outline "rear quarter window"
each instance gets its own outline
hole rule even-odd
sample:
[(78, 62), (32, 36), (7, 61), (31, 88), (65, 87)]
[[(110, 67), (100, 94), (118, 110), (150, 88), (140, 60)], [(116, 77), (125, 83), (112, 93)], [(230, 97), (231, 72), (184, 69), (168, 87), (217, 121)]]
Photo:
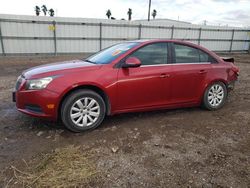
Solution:
[(174, 44), (175, 62), (176, 63), (201, 63), (208, 62), (215, 63), (216, 61), (215, 59), (208, 54), (199, 49), (184, 45), (178, 44)]

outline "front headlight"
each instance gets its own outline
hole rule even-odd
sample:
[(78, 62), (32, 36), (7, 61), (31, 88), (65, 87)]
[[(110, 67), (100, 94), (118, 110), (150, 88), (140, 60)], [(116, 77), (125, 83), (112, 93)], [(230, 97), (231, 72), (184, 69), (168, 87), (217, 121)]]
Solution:
[(26, 85), (26, 89), (31, 90), (37, 90), (46, 88), (49, 83), (53, 80), (53, 77), (44, 77), (46, 78), (37, 79), (27, 80)]

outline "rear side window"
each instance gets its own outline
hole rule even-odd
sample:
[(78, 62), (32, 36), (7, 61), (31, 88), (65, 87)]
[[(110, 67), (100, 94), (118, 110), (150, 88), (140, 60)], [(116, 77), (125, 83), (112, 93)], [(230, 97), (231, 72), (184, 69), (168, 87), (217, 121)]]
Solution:
[(209, 55), (200, 50), (198, 50), (199, 52), (200, 62), (209, 62), (210, 60)]
[(130, 57), (134, 57), (138, 58), (141, 62), (142, 65), (152, 65), (165, 64), (169, 63), (167, 62), (168, 56), (167, 47), (167, 43), (156, 43), (147, 45), (146, 46), (139, 49), (132, 54), (131, 53)]
[(176, 63), (192, 63), (199, 62), (199, 54), (197, 49), (190, 47), (182, 45), (175, 44), (174, 46), (175, 48), (175, 55)]
[(208, 62), (212, 62), (213, 58), (211, 57), (206, 53), (196, 48), (191, 47), (183, 45), (178, 44), (174, 44), (175, 56), (175, 62), (178, 63), (197, 63)]

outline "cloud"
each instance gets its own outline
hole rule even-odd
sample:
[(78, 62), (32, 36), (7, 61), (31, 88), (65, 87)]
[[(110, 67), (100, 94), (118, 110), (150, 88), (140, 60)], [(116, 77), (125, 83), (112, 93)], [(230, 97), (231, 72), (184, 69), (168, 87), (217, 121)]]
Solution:
[(247, 0), (211, 0), (216, 3), (220, 2), (224, 3), (235, 2), (243, 2)]
[[(202, 23), (205, 19), (210, 24), (215, 24), (213, 25), (221, 24), (225, 25), (227, 24), (237, 26), (249, 26), (250, 6), (250, 0), (152, 0), (151, 12), (154, 9), (158, 10), (156, 18), (181, 19), (179, 20), (195, 23)], [(56, 9), (56, 15), (64, 17), (77, 17), (100, 18), (106, 18), (106, 12), (109, 8), (116, 19), (128, 18), (127, 14), (128, 8), (132, 8), (132, 19), (147, 19), (148, 13), (148, 0), (89, 0), (91, 1), (83, 0), (73, 0), (69, 1), (55, 0), (8, 0), (1, 2), (0, 13), (13, 14), (23, 14), (34, 15), (34, 6), (46, 4), (47, 6)], [(13, 8), (14, 5), (19, 8)]]
[(222, 19), (223, 20), (228, 23), (231, 23), (231, 25), (246, 26), (250, 26), (250, 16), (249, 12), (239, 9), (234, 10), (230, 11), (229, 11), (222, 14), (221, 13)]
[(229, 11), (223, 14), (225, 15), (224, 18), (227, 19), (248, 19), (250, 18), (250, 14), (248, 12), (240, 10), (232, 10), (234, 11)]
[[(204, 22), (205, 19), (208, 24), (217, 25), (221, 25), (244, 26), (249, 26), (250, 24), (248, 19), (250, 15), (250, 1), (238, 0), (205, 0), (207, 1), (201, 0), (177, 0), (170, 3), (166, 3), (158, 4), (159, 9), (158, 11), (160, 18), (165, 16), (172, 19), (178, 19), (179, 16), (181, 20), (199, 24)], [(158, 0), (153, 1), (157, 4)]]

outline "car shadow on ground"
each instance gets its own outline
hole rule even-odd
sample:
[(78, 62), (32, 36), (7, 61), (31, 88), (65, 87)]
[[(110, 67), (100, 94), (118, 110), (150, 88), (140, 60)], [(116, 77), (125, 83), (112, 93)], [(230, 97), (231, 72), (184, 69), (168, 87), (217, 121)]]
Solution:
[[(160, 119), (164, 117), (165, 118), (169, 116), (185, 114), (186, 113), (193, 113), (199, 111), (205, 111), (204, 109), (197, 107), (193, 107), (191, 108), (171, 109), (161, 110), (142, 112), (127, 113), (114, 115), (115, 116), (106, 116), (102, 124), (97, 128), (95, 130), (99, 130), (101, 131), (108, 128), (115, 126), (118, 128), (125, 125), (128, 126), (135, 125), (141, 122), (146, 121), (149, 119)], [(63, 125), (63, 124), (61, 120), (59, 120), (55, 122), (44, 119), (31, 117), (23, 114), (19, 114), (19, 124), (22, 124), (27, 130), (42, 131), (50, 131), (63, 130), (69, 133), (74, 133), (70, 131)], [(86, 132), (90, 132), (94, 130), (91, 130), (90, 130)]]

